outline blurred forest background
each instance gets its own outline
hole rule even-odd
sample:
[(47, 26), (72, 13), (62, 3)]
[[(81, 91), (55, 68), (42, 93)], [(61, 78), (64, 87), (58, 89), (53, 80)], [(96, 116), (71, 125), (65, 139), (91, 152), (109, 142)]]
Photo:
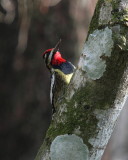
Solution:
[(78, 61), (81, 50), (87, 34), (88, 28), (95, 6), (97, 0), (25, 0), (0, 0), (0, 160), (33, 160), (42, 142), (51, 119), (51, 106), (49, 100), (49, 92), (50, 76), (48, 71), (46, 68), (41, 56), (42, 52), (47, 49), (54, 47), (60, 37), (62, 40), (61, 47), (60, 49), (66, 59), (67, 59), (76, 65)]

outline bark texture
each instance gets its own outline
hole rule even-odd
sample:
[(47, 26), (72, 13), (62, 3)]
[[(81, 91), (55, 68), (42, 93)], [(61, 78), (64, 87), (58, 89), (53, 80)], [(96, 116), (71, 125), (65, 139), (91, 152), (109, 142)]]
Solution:
[(128, 0), (99, 0), (91, 23), (89, 33), (82, 52), (78, 65), (71, 82), (61, 101), (58, 101), (57, 106), (58, 110), (53, 116), (52, 122), (47, 132), (46, 137), (43, 144), (40, 149), (36, 157), (36, 160), (66, 160), (64, 159), (72, 160), (76, 159), (83, 160), (89, 159), (90, 160), (100, 160), (102, 156), (109, 139), (112, 133), (117, 119), (123, 107), (127, 97), (128, 93), (128, 23)]

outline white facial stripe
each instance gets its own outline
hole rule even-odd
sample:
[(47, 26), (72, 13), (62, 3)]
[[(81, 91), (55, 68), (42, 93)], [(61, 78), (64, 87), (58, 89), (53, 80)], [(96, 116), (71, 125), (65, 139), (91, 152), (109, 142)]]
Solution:
[(49, 55), (48, 60), (49, 65), (50, 64), (52, 57), (54, 49), (53, 48)]
[(47, 56), (45, 53), (44, 57), (46, 60), (46, 56)]

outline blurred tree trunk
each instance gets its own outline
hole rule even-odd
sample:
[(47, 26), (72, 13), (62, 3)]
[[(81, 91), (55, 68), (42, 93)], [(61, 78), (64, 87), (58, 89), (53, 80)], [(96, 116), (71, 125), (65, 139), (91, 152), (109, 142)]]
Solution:
[(102, 156), (109, 139), (112, 133), (117, 119), (123, 107), (127, 97), (128, 91), (128, 31), (127, 33), (128, 25), (128, 0), (109, 0), (99, 0), (90, 26), (88, 37), (86, 41), (79, 61), (78, 66), (75, 72), (72, 80), (65, 94), (63, 99), (57, 103), (58, 111), (53, 115), (53, 119), (49, 128), (47, 132), (46, 137), (43, 144), (40, 149), (36, 157), (36, 160), (66, 160), (64, 159), (72, 160), (76, 159), (83, 160), (87, 159), (92, 160), (100, 160)]

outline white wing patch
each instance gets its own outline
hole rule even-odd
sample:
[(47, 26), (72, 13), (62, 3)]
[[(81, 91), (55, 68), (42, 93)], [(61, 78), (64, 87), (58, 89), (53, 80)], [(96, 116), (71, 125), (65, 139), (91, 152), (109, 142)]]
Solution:
[(51, 76), (51, 81), (50, 94), (50, 99), (52, 105), (53, 99), (53, 92), (55, 80), (55, 74), (53, 72)]

